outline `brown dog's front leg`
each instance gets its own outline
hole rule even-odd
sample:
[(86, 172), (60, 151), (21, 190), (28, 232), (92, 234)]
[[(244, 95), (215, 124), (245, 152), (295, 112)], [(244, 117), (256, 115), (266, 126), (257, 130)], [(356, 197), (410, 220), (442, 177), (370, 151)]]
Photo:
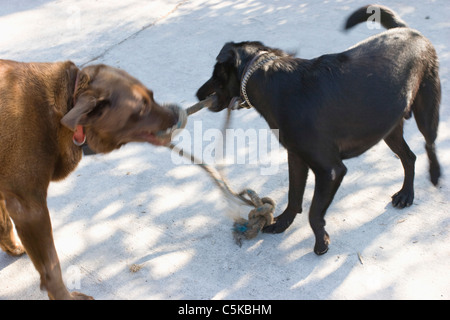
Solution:
[(63, 282), (60, 265), (54, 244), (53, 239), (49, 214), (46, 203), (45, 197), (33, 197), (33, 199), (21, 199), (20, 201), (16, 199), (7, 202), (8, 209), (15, 224), (20, 239), (27, 253), (40, 275), (41, 281), (41, 289), (47, 290), (50, 299), (66, 300), (75, 299), (92, 299), (91, 297), (77, 293), (69, 293)]
[(338, 165), (334, 166), (330, 169), (324, 169), (314, 170), (315, 176), (315, 189), (309, 214), (309, 221), (315, 235), (316, 240), (315, 241), (314, 251), (317, 255), (321, 255), (327, 252), (330, 241), (328, 233), (325, 230), (325, 221), (324, 217), (328, 208), (332, 201), (347, 171), (346, 167), (341, 163)]
[(282, 214), (275, 218), (275, 223), (264, 228), (262, 232), (269, 233), (279, 233), (283, 232), (291, 225), (297, 214), (302, 212), (302, 202), (309, 168), (299, 156), (291, 152), (288, 152), (289, 183), (288, 206)]

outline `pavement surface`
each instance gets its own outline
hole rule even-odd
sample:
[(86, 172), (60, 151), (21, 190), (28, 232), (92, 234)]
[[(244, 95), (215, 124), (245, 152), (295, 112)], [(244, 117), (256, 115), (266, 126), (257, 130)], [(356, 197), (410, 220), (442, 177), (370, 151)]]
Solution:
[[(419, 1), (381, 1), (394, 10), (412, 27), (423, 33), (434, 45), (439, 56), (442, 91), (441, 117), (437, 149), (444, 175), (437, 189), (430, 183), (424, 141), (413, 119), (405, 125), (405, 137), (417, 157), (414, 205), (402, 210), (392, 208), (390, 196), (400, 189), (403, 178), (401, 163), (383, 142), (359, 157), (345, 162), (348, 172), (327, 214), (327, 230), (332, 240), (328, 254), (317, 256), (313, 253), (314, 237), (307, 218), (314, 187), (313, 174), (309, 178), (304, 199), (304, 211), (282, 235), (261, 234), (237, 247), (232, 236), (233, 215), (245, 216), (250, 208), (230, 204), (206, 174), (197, 166), (183, 162), (166, 148), (143, 144), (130, 144), (109, 154), (84, 157), (77, 169), (64, 181), (50, 184), (48, 199), (56, 245), (66, 283), (69, 288), (102, 299), (446, 299), (450, 299), (450, 190), (449, 186), (450, 158), (450, 24), (448, 20), (449, 0)], [(176, 103), (186, 108), (196, 102), (195, 91), (210, 77), (215, 58), (226, 41), (258, 40), (306, 58), (342, 51), (371, 35), (383, 31), (360, 24), (348, 33), (342, 31), (345, 18), (367, 1), (227, 0), (82, 1), (32, 0), (5, 1), (0, 0), (0, 57), (20, 61), (48, 61), (71, 60), (81, 67), (90, 64), (104, 63), (126, 70), (154, 91), (156, 101)], [(230, 128), (238, 132), (256, 132), (268, 141), (269, 153), (256, 156), (252, 146), (230, 148), (231, 161), (224, 169), (235, 191), (248, 187), (277, 201), (276, 215), (282, 213), (287, 204), (288, 176), (286, 151), (274, 141), (264, 120), (253, 109), (234, 112)], [(39, 290), (39, 277), (27, 255), (15, 259), (0, 251), (0, 299), (47, 299), (47, 294)], [(214, 141), (225, 119), (225, 113), (214, 114), (205, 110), (191, 117), (184, 135), (176, 141), (207, 160), (213, 158)]]

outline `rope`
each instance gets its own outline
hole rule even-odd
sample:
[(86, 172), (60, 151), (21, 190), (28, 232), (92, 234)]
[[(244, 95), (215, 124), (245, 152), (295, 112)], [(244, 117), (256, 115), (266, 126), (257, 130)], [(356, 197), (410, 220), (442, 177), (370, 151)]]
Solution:
[(195, 113), (203, 109), (204, 108), (210, 108), (216, 104), (217, 104), (217, 98), (215, 95), (211, 95), (204, 100), (200, 101), (197, 103), (186, 109), (187, 116)]
[[(236, 219), (233, 225), (233, 236), (237, 244), (241, 247), (243, 239), (252, 239), (267, 225), (273, 224), (274, 221), (273, 214), (275, 210), (275, 202), (271, 199), (267, 197), (261, 199), (252, 189), (246, 189), (238, 193), (233, 190), (223, 175), (216, 169), (208, 164), (204, 164), (193, 155), (185, 151), (170, 143), (167, 147), (188, 159), (193, 163), (198, 165), (209, 174), (218, 187), (220, 188), (228, 199), (235, 201), (239, 200), (239, 202), (254, 207), (250, 212), (247, 219), (240, 218)], [(191, 115), (205, 108), (209, 108), (213, 106), (218, 102), (215, 94), (205, 99), (184, 110), (187, 116)], [(228, 112), (224, 127), (224, 131), (228, 127), (231, 116), (231, 109), (228, 109)]]
[(246, 194), (249, 196), (252, 202), (255, 209), (251, 210), (248, 216), (248, 220), (241, 218), (235, 219), (233, 226), (233, 235), (236, 243), (241, 247), (242, 245), (242, 239), (252, 239), (256, 237), (258, 233), (262, 230), (264, 226), (273, 224), (274, 220), (273, 216), (275, 209), (275, 203), (272, 199), (265, 197), (261, 199), (256, 193), (256, 192), (250, 189), (247, 189), (238, 194), (242, 196)]

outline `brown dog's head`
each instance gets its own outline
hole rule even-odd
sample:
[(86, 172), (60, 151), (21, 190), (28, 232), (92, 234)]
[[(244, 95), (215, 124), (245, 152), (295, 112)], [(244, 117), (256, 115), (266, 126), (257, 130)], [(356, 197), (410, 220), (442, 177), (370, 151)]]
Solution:
[(167, 137), (162, 138), (157, 134), (173, 126), (177, 121), (177, 114), (171, 109), (162, 107), (153, 100), (153, 92), (123, 70), (104, 65), (94, 65), (83, 68), (78, 75), (74, 95), (75, 106), (62, 118), (61, 123), (72, 131), (76, 130), (78, 126), (82, 126), (85, 132), (88, 145), (94, 151), (100, 153), (107, 153), (129, 142), (147, 142), (157, 145), (164, 145), (169, 142)]

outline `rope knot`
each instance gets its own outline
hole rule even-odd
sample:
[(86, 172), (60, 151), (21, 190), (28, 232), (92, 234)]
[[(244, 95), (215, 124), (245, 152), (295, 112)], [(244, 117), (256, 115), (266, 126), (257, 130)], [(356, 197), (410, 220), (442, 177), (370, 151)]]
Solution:
[(246, 200), (245, 195), (249, 197), (251, 202), (255, 208), (251, 210), (248, 216), (248, 220), (241, 218), (236, 219), (233, 225), (233, 235), (236, 242), (239, 246), (242, 246), (242, 239), (250, 239), (255, 238), (260, 231), (267, 225), (273, 224), (274, 221), (273, 214), (275, 210), (275, 202), (271, 199), (267, 197), (261, 198), (256, 194), (256, 192), (250, 189), (246, 189), (238, 195)]

